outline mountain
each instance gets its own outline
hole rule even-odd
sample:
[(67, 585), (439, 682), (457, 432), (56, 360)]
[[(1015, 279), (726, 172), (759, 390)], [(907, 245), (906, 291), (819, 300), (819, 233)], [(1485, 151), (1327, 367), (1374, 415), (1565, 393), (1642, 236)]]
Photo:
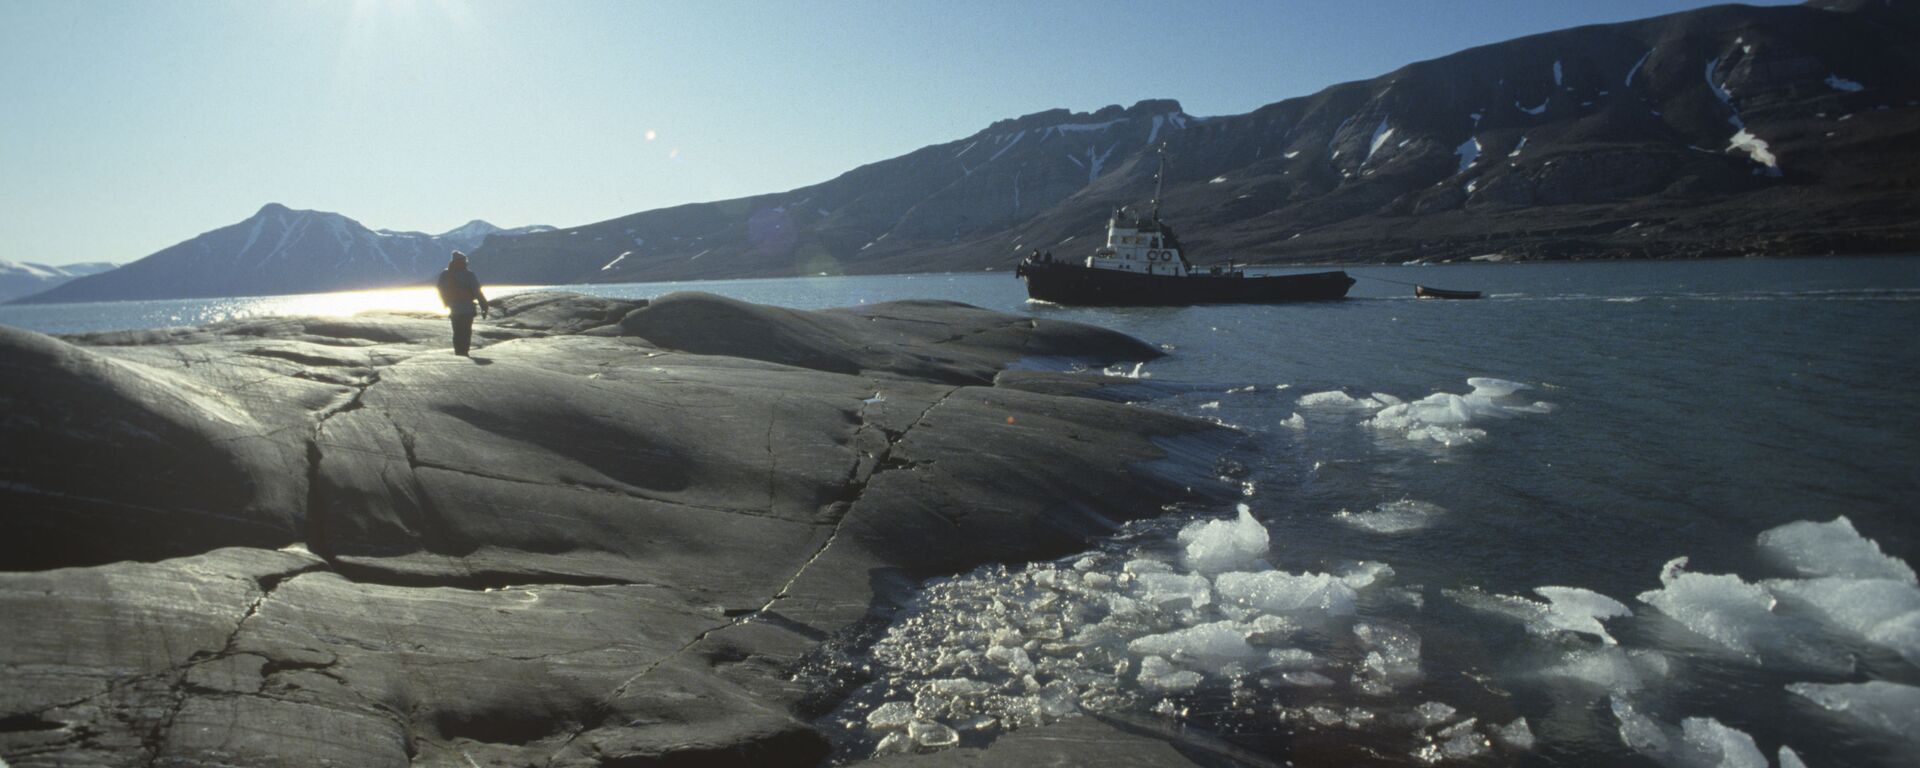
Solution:
[(17, 301), (29, 303), (272, 295), (376, 288), (423, 283), (443, 269), (451, 250), (475, 250), (489, 235), (537, 233), (550, 227), (500, 228), (478, 219), (441, 235), (372, 229), (338, 213), (294, 209), (272, 202), (246, 220), (201, 235), (106, 273), (80, 278)]
[[(537, 225), (514, 228), (501, 228), (483, 220), (475, 219), (459, 227), (436, 236), (441, 244), (456, 250), (469, 251), (478, 248), (489, 235), (505, 235), (509, 236), (554, 231), (555, 227), (543, 225)], [(399, 233), (381, 229), (379, 232), (391, 235)]]
[(1083, 113), (1055, 110), (999, 121), (968, 137), (858, 168), (829, 181), (782, 193), (659, 209), (548, 233), (491, 239), (474, 254), (477, 271), (494, 282), (551, 283), (1008, 268), (1031, 248), (1077, 256), (1097, 241), (1114, 206), (1145, 203), (1152, 194), (1156, 144), (1165, 142), (1169, 159), (1163, 210), (1199, 262), (1255, 262), (1455, 260), (1496, 252), (1515, 259), (1818, 254), (1920, 249), (1920, 33), (1920, 14), (1907, 2), (1840, 0), (1790, 7), (1721, 6), (1625, 23), (1574, 28), (1475, 48), (1236, 115), (1200, 118), (1163, 99)]
[(51, 265), (0, 260), (0, 302), (46, 290), (77, 278), (114, 269), (118, 265), (108, 262), (87, 262), (64, 265)]

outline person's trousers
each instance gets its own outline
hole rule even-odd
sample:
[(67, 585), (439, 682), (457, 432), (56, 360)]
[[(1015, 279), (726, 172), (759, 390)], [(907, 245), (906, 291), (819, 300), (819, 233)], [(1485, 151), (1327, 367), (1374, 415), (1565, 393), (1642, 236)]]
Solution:
[(458, 355), (468, 355), (472, 333), (472, 328), (475, 318), (474, 314), (452, 314), (450, 318), (452, 323), (454, 352)]

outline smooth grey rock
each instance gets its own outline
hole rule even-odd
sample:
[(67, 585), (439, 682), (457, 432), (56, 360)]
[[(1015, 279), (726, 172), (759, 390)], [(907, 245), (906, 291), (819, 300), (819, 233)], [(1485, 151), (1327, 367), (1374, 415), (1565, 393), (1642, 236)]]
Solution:
[(829, 747), (808, 721), (838, 693), (796, 673), (821, 642), (882, 618), (926, 576), (1068, 553), (1121, 521), (1226, 490), (1211, 479), (1211, 461), (1232, 434), (1213, 425), (1111, 402), (984, 386), (1009, 364), (1038, 355), (1133, 361), (1152, 348), (1105, 331), (923, 301), (825, 313), (779, 310), (691, 294), (644, 303), (533, 293), (503, 301), (470, 359), (449, 354), (444, 319), (402, 315), (238, 321), (199, 328), (59, 339), (0, 328), (4, 397), (0, 601), (10, 631), (0, 648), (0, 756), (11, 765), (448, 765), (817, 764)]

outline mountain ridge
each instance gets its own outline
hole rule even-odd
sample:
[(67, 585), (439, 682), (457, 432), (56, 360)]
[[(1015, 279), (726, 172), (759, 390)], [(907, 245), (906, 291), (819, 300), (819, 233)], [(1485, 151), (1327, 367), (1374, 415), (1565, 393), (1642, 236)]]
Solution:
[(1911, 5), (1831, 2), (1788, 7), (1717, 6), (1634, 21), (1569, 28), (1471, 48), (1235, 115), (1196, 118), (1168, 99), (1083, 112), (1053, 109), (996, 121), (972, 135), (855, 168), (831, 180), (782, 192), (651, 210), (538, 235), (494, 239), (475, 253), (476, 268), (496, 280), (556, 283), (1004, 269), (1033, 248), (1075, 252), (1099, 236), (1113, 206), (1145, 203), (1153, 188), (1153, 145), (1165, 139), (1172, 157), (1163, 209), (1198, 258), (1270, 264), (1458, 260), (1492, 252), (1515, 259), (1792, 255), (1920, 250), (1920, 210), (1909, 191), (1920, 183), (1920, 60), (1907, 44), (1920, 29)]
[(272, 201), (242, 221), (212, 230), (110, 271), (76, 279), (12, 301), (16, 303), (38, 303), (268, 295), (367, 289), (424, 283), (442, 268), (451, 250), (475, 250), (490, 236), (536, 233), (552, 229), (543, 225), (506, 229), (478, 219), (438, 235), (420, 232), (371, 229), (344, 214), (294, 208)]

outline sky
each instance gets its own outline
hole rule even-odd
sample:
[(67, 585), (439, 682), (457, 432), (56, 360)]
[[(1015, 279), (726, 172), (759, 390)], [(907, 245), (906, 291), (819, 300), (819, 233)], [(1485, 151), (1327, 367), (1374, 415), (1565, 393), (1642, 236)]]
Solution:
[(86, 261), (127, 262), (250, 216), (266, 202), (343, 213), (373, 228), (442, 232), (479, 217), (500, 226), (584, 224), (654, 208), (788, 190), (926, 146), (961, 139), (1000, 119), (1061, 107), (1081, 112), (1152, 98), (1176, 98), (1191, 115), (1235, 114), (1466, 48), (1577, 25), (1629, 20), (1711, 5), (1690, 0), (1279, 0), (1144, 2), (1129, 0), (823, 0), (809, 3), (396, 0), (173, 0), (168, 2), (0, 0), (0, 259), (58, 264)]

